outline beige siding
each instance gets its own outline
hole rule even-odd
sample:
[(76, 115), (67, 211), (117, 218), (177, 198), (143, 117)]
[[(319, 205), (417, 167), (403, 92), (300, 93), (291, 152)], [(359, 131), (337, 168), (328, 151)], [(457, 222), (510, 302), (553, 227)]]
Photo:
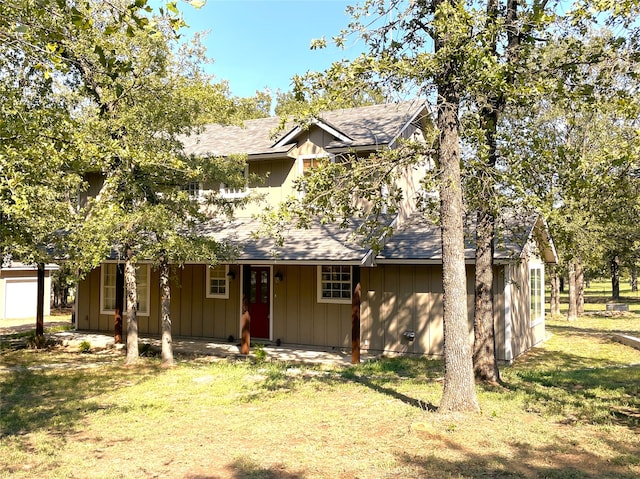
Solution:
[[(443, 354), (443, 296), (440, 265), (382, 265), (374, 268), (361, 268), (362, 299), (361, 314), (361, 343), (364, 350), (397, 354), (409, 353), (438, 356)], [(282, 272), (283, 281), (272, 283), (272, 320), (273, 340), (279, 339), (286, 344), (349, 348), (351, 339), (351, 304), (319, 303), (317, 299), (318, 278), (316, 265), (275, 265), (272, 272)], [(230, 299), (206, 298), (206, 265), (188, 265), (172, 270), (172, 313), (173, 331), (176, 336), (191, 336), (225, 340), (230, 336), (239, 337), (241, 267), (233, 266), (237, 278), (229, 281)], [(496, 266), (494, 288), (497, 359), (507, 360), (520, 354), (544, 338), (544, 323), (532, 326), (529, 320), (529, 265), (526, 261), (509, 267), (509, 279), (507, 283), (503, 266)], [(100, 269), (96, 268), (79, 284), (77, 321), (80, 329), (112, 332), (113, 328), (113, 315), (100, 315)], [(140, 334), (160, 334), (158, 273), (152, 269), (150, 284), (151, 289), (150, 316), (139, 319)], [(469, 317), (469, 341), (473, 340), (473, 267), (467, 267), (467, 302)], [(505, 321), (505, 288), (511, 296), (509, 325)], [(414, 341), (408, 341), (404, 334), (413, 330), (416, 336)], [(506, 325), (510, 328), (508, 337), (504, 334)], [(507, 349), (511, 351), (511, 357), (507, 357)]]
[(274, 283), (273, 314), (273, 325), (274, 339), (280, 339), (283, 343), (307, 345), (337, 347), (350, 347), (351, 341), (351, 304), (335, 304), (317, 303), (317, 266), (304, 266), (279, 266), (274, 269), (283, 273), (284, 280), (280, 283)]
[[(206, 298), (206, 265), (185, 265), (184, 268), (171, 268), (171, 303), (172, 333), (177, 336), (209, 337), (226, 340), (230, 335), (238, 338), (240, 318), (239, 279), (229, 281), (230, 294), (228, 299)], [(78, 284), (78, 306), (77, 319), (78, 329), (113, 332), (113, 314), (100, 314), (100, 268), (96, 268)], [(145, 335), (159, 335), (161, 331), (161, 322), (160, 318), (161, 306), (158, 271), (152, 268), (150, 279), (150, 316), (139, 315), (138, 319), (139, 333)], [(124, 331), (126, 335), (126, 314), (124, 320)]]
[[(362, 339), (363, 348), (373, 351), (383, 351), (395, 353), (415, 353), (433, 355), (442, 354), (442, 293), (440, 268), (435, 266), (404, 266), (387, 265), (363, 270), (363, 289), (366, 293), (362, 311), (362, 324), (364, 333)], [(408, 331), (413, 331), (416, 335), (414, 341), (409, 341), (403, 334)]]
[[(365, 301), (362, 308), (362, 344), (364, 349), (394, 353), (413, 353), (439, 356), (443, 354), (443, 296), (440, 266), (412, 265), (386, 265), (363, 270), (363, 288)], [(473, 340), (474, 272), (472, 267), (467, 267), (467, 301), (469, 336), (470, 345)], [(408, 341), (403, 333), (409, 331), (415, 332), (415, 341)], [(497, 290), (496, 300), (498, 304), (503, 304), (503, 294)], [(496, 313), (496, 322), (500, 321), (500, 314)]]
[(105, 176), (103, 174), (96, 172), (92, 172), (84, 174), (84, 180), (86, 184), (86, 189), (85, 189), (79, 193), (79, 203), (80, 207), (86, 207), (90, 199), (96, 198), (99, 193), (104, 181)]
[(504, 296), (505, 280), (504, 267), (500, 266), (496, 266), (494, 269), (494, 285), (493, 289), (494, 299), (494, 328), (496, 352), (496, 358), (499, 360), (505, 360), (505, 320), (505, 294)]
[(532, 347), (544, 340), (545, 334), (545, 325), (544, 321), (537, 324), (531, 324), (531, 310), (530, 279), (529, 268), (531, 263), (542, 267), (544, 272), (544, 268), (543, 264), (538, 257), (533, 256), (515, 265), (510, 265), (511, 277), (511, 283), (510, 287), (511, 297), (511, 342), (512, 358), (515, 358)]
[(297, 165), (295, 160), (291, 158), (284, 158), (282, 159), (250, 161), (249, 168), (250, 175), (256, 175), (260, 177), (260, 181), (250, 185), (251, 191), (260, 196), (260, 200), (255, 202), (250, 203), (247, 207), (237, 210), (236, 215), (243, 217), (249, 217), (263, 211), (266, 205), (276, 206), (294, 193), (293, 182), (297, 174)]

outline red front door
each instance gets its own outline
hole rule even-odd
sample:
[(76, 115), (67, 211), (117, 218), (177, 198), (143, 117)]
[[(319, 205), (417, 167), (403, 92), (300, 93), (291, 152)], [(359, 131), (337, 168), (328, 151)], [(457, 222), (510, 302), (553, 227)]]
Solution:
[(249, 311), (251, 320), (250, 327), (251, 337), (258, 338), (269, 339), (270, 333), (270, 267), (251, 267), (250, 272)]

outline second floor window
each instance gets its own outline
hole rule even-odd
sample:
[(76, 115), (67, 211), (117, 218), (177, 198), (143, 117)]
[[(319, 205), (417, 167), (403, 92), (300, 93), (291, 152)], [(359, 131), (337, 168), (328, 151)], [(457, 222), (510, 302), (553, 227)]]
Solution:
[(190, 198), (194, 199), (198, 199), (201, 197), (202, 193), (202, 188), (200, 183), (196, 181), (195, 181), (187, 183), (182, 189), (188, 193)]
[(246, 197), (249, 193), (248, 181), (249, 175), (249, 167), (247, 163), (243, 170), (244, 181), (244, 185), (240, 187), (233, 187), (229, 186), (224, 183), (220, 183), (220, 194), (223, 198), (230, 199), (234, 199)]

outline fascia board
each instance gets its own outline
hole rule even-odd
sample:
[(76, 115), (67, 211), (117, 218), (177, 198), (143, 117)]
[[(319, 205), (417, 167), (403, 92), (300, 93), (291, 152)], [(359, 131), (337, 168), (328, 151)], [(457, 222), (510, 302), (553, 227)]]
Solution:
[(407, 129), (410, 124), (414, 122), (419, 115), (425, 110), (426, 103), (421, 103), (417, 110), (403, 126), (392, 140), (388, 144), (390, 148), (392, 148), (405, 130)]

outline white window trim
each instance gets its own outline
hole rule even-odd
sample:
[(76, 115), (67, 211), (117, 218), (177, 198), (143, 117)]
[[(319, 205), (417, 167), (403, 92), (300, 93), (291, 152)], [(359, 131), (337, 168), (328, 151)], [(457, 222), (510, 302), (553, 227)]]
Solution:
[(303, 166), (304, 160), (313, 159), (317, 159), (328, 158), (331, 163), (335, 163), (335, 154), (326, 153), (313, 154), (301, 155), (297, 157), (298, 167), (298, 171), (299, 175), (303, 175), (304, 171)]
[[(138, 264), (135, 268), (140, 268), (145, 267), (147, 271), (147, 285), (146, 298), (147, 310), (146, 312), (140, 311), (139, 307), (138, 305), (137, 315), (146, 317), (151, 315), (150, 314), (151, 305), (150, 301), (151, 281), (151, 277), (150, 264)], [(126, 284), (125, 286), (125, 299), (126, 297)], [(125, 312), (127, 307), (125, 302)], [(140, 303), (139, 297), (137, 302)]]
[[(542, 264), (536, 263), (529, 266), (529, 286), (531, 289), (531, 274), (533, 270), (538, 270), (539, 272), (538, 286), (540, 291), (540, 295), (539, 302), (538, 306), (540, 310), (540, 316), (533, 318), (533, 311), (531, 311), (531, 300), (530, 303), (530, 327), (534, 327), (544, 322), (545, 316), (545, 301), (544, 278), (544, 267)], [(530, 290), (530, 296), (534, 292)]]
[(116, 274), (114, 288), (117, 294), (117, 263), (105, 262), (101, 264), (100, 283), (100, 314), (114, 314), (116, 309), (105, 309), (105, 296), (104, 292), (106, 267), (108, 265), (116, 265)]
[[(106, 269), (104, 266), (111, 264), (116, 265), (116, 279), (117, 277), (117, 265), (120, 263), (114, 262), (103, 262), (101, 266), (100, 295), (100, 314), (110, 315), (115, 313), (115, 309), (104, 309), (104, 302), (105, 297), (104, 293), (104, 277)], [(138, 310), (136, 315), (145, 317), (150, 316), (150, 312), (151, 304), (150, 300), (151, 282), (150, 264), (140, 264), (136, 265), (136, 268), (146, 267), (147, 271), (147, 285), (146, 298), (147, 310), (146, 312)], [(127, 310), (127, 299), (126, 284), (124, 289), (123, 308), (122, 314), (125, 315)], [(116, 288), (116, 294), (117, 292), (117, 286)]]
[(227, 188), (225, 184), (223, 183), (220, 184), (219, 191), (220, 196), (225, 199), (239, 199), (244, 198), (248, 196), (250, 192), (248, 183), (249, 175), (249, 166), (247, 162), (244, 167), (245, 186), (242, 188)]
[[(201, 201), (203, 198), (204, 192), (203, 187), (203, 183), (201, 182), (197, 182), (189, 182), (188, 184), (184, 186), (183, 190), (187, 192), (191, 198), (196, 199), (194, 200)], [(197, 189), (195, 192), (195, 194), (191, 194), (191, 190), (189, 188), (190, 185), (193, 184), (195, 185), (197, 183)]]
[(230, 282), (228, 274), (229, 272), (229, 265), (225, 265), (225, 294), (213, 294), (210, 292), (211, 270), (211, 266), (207, 266), (206, 271), (206, 283), (205, 288), (206, 294), (206, 298), (223, 299), (229, 299), (229, 286)]
[(322, 296), (322, 266), (342, 266), (340, 265), (318, 265), (317, 268), (317, 302), (320, 303), (347, 304), (352, 304), (352, 299), (353, 291), (351, 290), (352, 286), (353, 276), (353, 267), (349, 265), (350, 284), (349, 295), (349, 299), (343, 298), (326, 298)]

